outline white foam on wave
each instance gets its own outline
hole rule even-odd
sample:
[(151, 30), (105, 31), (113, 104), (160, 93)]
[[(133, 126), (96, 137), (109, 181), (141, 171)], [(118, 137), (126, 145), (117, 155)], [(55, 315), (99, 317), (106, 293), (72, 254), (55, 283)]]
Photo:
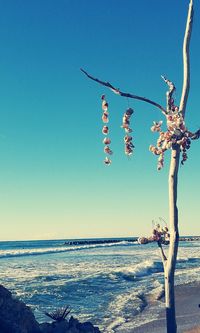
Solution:
[(158, 300), (160, 300), (164, 295), (164, 284), (159, 282), (160, 281), (156, 280), (152, 283), (152, 287), (153, 287), (148, 293), (148, 297), (150, 296), (153, 301)]
[(105, 318), (104, 321), (104, 326), (106, 327), (105, 332), (108, 333), (115, 332), (115, 329), (125, 323), (132, 321), (134, 316), (142, 311), (146, 305), (146, 303), (142, 291), (138, 292), (139, 291), (130, 291), (130, 292), (119, 295), (109, 304), (107, 311), (110, 315), (109, 318)]
[(162, 263), (157, 261), (147, 260), (145, 261), (143, 261), (133, 266), (133, 265), (123, 268), (117, 272), (116, 273), (123, 275), (124, 278), (126, 279), (133, 280), (137, 278), (145, 276), (156, 272), (160, 272), (163, 270)]
[(117, 242), (112, 243), (94, 244), (81, 245), (71, 246), (48, 247), (46, 248), (34, 248), (36, 249), (28, 248), (16, 249), (4, 250), (0, 250), (0, 258), (17, 257), (21, 256), (40, 255), (66, 252), (71, 251), (85, 250), (90, 249), (101, 248), (117, 246), (128, 245), (132, 244), (132, 243), (125, 241), (121, 241), (123, 242), (115, 243)]
[[(149, 287), (139, 286), (134, 290), (117, 296), (109, 305), (107, 311), (110, 317), (104, 320), (104, 327), (106, 327), (103, 332), (108, 333), (116, 333), (129, 332), (142, 324), (147, 323), (157, 318), (159, 313), (159, 307), (163, 308), (163, 303), (157, 300), (161, 298), (159, 296), (163, 295), (163, 290), (164, 286), (159, 281), (155, 280), (156, 281), (151, 280), (151, 289), (149, 292)], [(153, 301), (154, 299), (155, 307), (146, 307), (150, 299), (151, 296)], [(145, 313), (143, 311), (145, 307)]]
[(200, 282), (200, 267), (194, 267), (192, 268), (187, 268), (180, 270), (176, 270), (175, 275), (175, 284), (178, 285), (190, 283), (195, 282)]

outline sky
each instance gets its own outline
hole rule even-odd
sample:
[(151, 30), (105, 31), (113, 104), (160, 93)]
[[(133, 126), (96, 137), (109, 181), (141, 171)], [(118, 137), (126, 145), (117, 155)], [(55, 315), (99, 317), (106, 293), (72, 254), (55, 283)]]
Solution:
[[(47, 0), (24, 1), (8, 0), (0, 3), (0, 39), (1, 43), (0, 62), (0, 219), (1, 226), (0, 240), (42, 239), (100, 237), (126, 237), (148, 235), (151, 229), (151, 222), (161, 217), (168, 221), (168, 173), (170, 152), (166, 152), (165, 168), (157, 172), (157, 158), (149, 152), (149, 145), (156, 143), (157, 135), (149, 130), (153, 121), (165, 120), (159, 110), (145, 103), (116, 96), (110, 91), (85, 77), (80, 71), (80, 67), (102, 80), (109, 81), (121, 90), (149, 98), (164, 106), (166, 87), (160, 76), (165, 75), (176, 84), (176, 103), (179, 104), (182, 87), (182, 44), (189, 0), (176, 1), (172, 0), (122, 0)], [(194, 140), (188, 153), (188, 161), (180, 168), (178, 193), (179, 225), (181, 235), (200, 235), (199, 218), (199, 188), (200, 142)], [(194, 0), (195, 14), (191, 44), (191, 87), (186, 114), (187, 127), (194, 132), (200, 125), (199, 98), (200, 58), (200, 2)], [(111, 148), (114, 152), (111, 166), (107, 167), (103, 164), (104, 157), (102, 141), (101, 94), (105, 94), (109, 103)], [(120, 127), (123, 114), (128, 107), (132, 107), (135, 111), (131, 122), (134, 132), (135, 152), (129, 160), (123, 153), (123, 131)]]

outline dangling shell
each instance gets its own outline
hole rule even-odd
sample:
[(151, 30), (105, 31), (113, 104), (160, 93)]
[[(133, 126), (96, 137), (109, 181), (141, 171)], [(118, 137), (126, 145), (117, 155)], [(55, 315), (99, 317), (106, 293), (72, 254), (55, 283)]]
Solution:
[(124, 142), (127, 143), (131, 142), (132, 141), (132, 137), (127, 135), (124, 137)]
[(102, 104), (102, 109), (103, 111), (107, 111), (108, 109), (108, 104), (105, 99), (104, 101), (103, 99)]
[(104, 160), (104, 164), (106, 165), (110, 165), (112, 162), (107, 156)]
[(134, 110), (132, 108), (128, 108), (125, 113), (127, 116), (131, 116), (133, 114)]
[(104, 123), (108, 123), (109, 121), (108, 116), (109, 116), (108, 112), (105, 111), (102, 116), (102, 120)]
[(138, 241), (139, 244), (147, 244), (149, 242), (147, 238), (145, 237), (139, 237), (137, 241)]
[(105, 136), (106, 135), (109, 133), (109, 129), (108, 126), (103, 126), (102, 132)]
[(163, 227), (163, 232), (166, 233), (168, 232), (168, 227), (166, 226)]
[(126, 155), (130, 155), (134, 152), (133, 151), (131, 144), (127, 143), (125, 146), (125, 153)]
[(109, 146), (105, 146), (104, 151), (106, 154), (112, 155), (113, 153), (111, 149), (110, 150)]
[(112, 142), (111, 141), (110, 139), (106, 137), (105, 139), (104, 137), (103, 143), (107, 145), (108, 145)]
[(126, 133), (132, 133), (133, 131), (130, 127), (126, 127), (125, 130)]
[(129, 125), (130, 124), (129, 117), (127, 117), (126, 113), (123, 117), (123, 125)]

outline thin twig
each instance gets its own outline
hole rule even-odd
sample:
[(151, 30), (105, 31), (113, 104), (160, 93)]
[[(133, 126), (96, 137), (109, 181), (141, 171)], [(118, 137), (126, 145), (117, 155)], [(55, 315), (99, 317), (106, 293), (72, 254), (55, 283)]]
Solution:
[(97, 78), (95, 78), (89, 74), (83, 69), (81, 68), (80, 70), (89, 78), (94, 81), (102, 85), (107, 87), (116, 94), (121, 96), (124, 97), (140, 100), (146, 102), (155, 106), (161, 110), (162, 112), (162, 113), (166, 114), (167, 113), (165, 109), (162, 106), (155, 102), (147, 98), (135, 95), (128, 93), (122, 92), (119, 88), (115, 88), (113, 85), (108, 82), (106, 82), (102, 81)]
[(167, 106), (167, 112), (170, 112), (173, 105), (174, 105), (173, 98), (173, 93), (175, 92), (176, 88), (173, 82), (172, 82), (165, 77), (161, 75), (161, 77), (168, 86), (169, 87), (169, 91), (166, 92)]
[(164, 270), (167, 262), (167, 258), (164, 252), (162, 245), (160, 241), (157, 242), (157, 243), (160, 250), (160, 252), (163, 264)]

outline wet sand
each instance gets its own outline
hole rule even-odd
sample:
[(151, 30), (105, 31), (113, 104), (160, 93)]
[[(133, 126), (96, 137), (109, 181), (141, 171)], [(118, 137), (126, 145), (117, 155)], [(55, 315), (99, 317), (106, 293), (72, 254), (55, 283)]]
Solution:
[[(176, 304), (177, 329), (177, 333), (200, 333), (200, 306), (199, 308), (200, 300), (200, 283), (191, 283), (189, 284), (177, 286), (175, 290)], [(165, 311), (161, 311), (160, 315), (158, 319), (151, 322), (143, 325), (130, 331), (130, 333), (165, 333), (166, 331)]]

